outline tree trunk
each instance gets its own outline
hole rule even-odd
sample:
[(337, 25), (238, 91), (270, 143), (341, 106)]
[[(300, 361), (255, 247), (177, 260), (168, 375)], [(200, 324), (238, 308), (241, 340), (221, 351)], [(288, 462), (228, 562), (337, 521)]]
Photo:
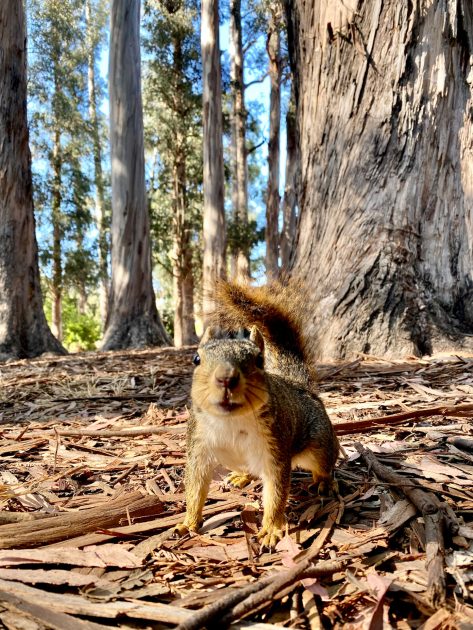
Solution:
[(280, 202), (279, 189), (280, 129), (281, 106), (280, 102), (281, 82), (280, 39), (278, 22), (275, 5), (269, 7), (269, 23), (267, 47), (269, 62), (270, 90), (270, 124), (268, 150), (268, 181), (266, 211), (266, 274), (268, 280), (276, 279), (278, 275), (279, 263), (279, 229), (278, 222)]
[[(175, 84), (172, 88), (174, 95), (175, 112), (178, 118), (175, 125), (174, 136), (173, 159), (173, 250), (172, 258), (173, 268), (174, 331), (174, 343), (176, 347), (193, 344), (196, 340), (193, 306), (193, 298), (185, 291), (189, 291), (188, 275), (192, 276), (192, 254), (187, 212), (187, 149), (185, 132), (182, 128), (186, 107), (182, 90), (185, 81), (183, 65), (182, 39), (176, 32), (173, 38), (173, 67)], [(191, 285), (193, 291), (193, 281)]]
[(226, 245), (224, 203), (224, 174), (222, 132), (221, 85), (219, 33), (219, 21), (218, 0), (202, 0), (201, 41), (203, 76), (203, 242), (203, 314), (205, 322), (213, 307), (212, 295), (214, 282), (225, 276), (225, 251)]
[(54, 141), (51, 167), (53, 175), (52, 186), (52, 210), (51, 214), (53, 230), (52, 259), (52, 319), (51, 328), (54, 335), (58, 340), (62, 341), (63, 336), (62, 323), (62, 304), (63, 282), (62, 255), (61, 194), (61, 187), (62, 183), (61, 174), (62, 167), (61, 144), (61, 134), (56, 122), (56, 128), (54, 132)]
[(181, 147), (177, 146), (175, 150), (174, 157), (173, 180), (173, 246), (172, 259), (173, 281), (174, 321), (174, 345), (179, 348), (187, 342), (184, 339), (184, 322), (183, 279), (183, 263), (184, 251), (186, 247), (185, 238), (185, 208), (186, 204), (185, 185), (185, 165), (184, 158), (181, 154)]
[(110, 104), (112, 181), (112, 254), (111, 258), (112, 278), (108, 313), (103, 345), (104, 350), (161, 345), (169, 342), (157, 311), (152, 284), (149, 218), (145, 190), (142, 105), (141, 92), (139, 27), (140, 21), (140, 0), (113, 0), (111, 12), (110, 61), (109, 80)]
[(192, 256), (192, 250), (190, 246), (190, 232), (188, 229), (187, 234), (187, 245), (185, 248), (183, 257), (182, 280), (183, 321), (183, 345), (190, 345), (197, 342), (197, 337), (195, 329), (194, 289), (193, 263)]
[(102, 153), (99, 122), (97, 111), (97, 102), (95, 72), (95, 58), (96, 44), (94, 40), (92, 28), (91, 0), (86, 0), (85, 11), (88, 36), (88, 81), (89, 115), (91, 125), (93, 146), (96, 218), (98, 230), (99, 276), (99, 305), (102, 324), (104, 327), (106, 321), (109, 295), (109, 285), (108, 262), (109, 249), (107, 235), (107, 222), (105, 208), (105, 188), (102, 167)]
[(286, 117), (286, 155), (285, 188), (282, 203), (282, 214), (283, 222), (280, 242), (281, 262), (282, 270), (287, 271), (290, 266), (291, 257), (293, 253), (294, 243), (296, 232), (297, 180), (298, 170), (298, 161), (297, 134), (295, 111), (295, 105), (292, 94), (291, 100)]
[(232, 0), (230, 9), (231, 57), (232, 126), (232, 193), (233, 219), (235, 226), (238, 226), (238, 233), (242, 236), (233, 248), (231, 263), (232, 269), (232, 276), (244, 279), (250, 278), (249, 253), (246, 240), (248, 217), (246, 130), (246, 112), (244, 98), (244, 60), (242, 38), (241, 11), (241, 0)]
[(66, 352), (49, 330), (43, 310), (38, 265), (38, 258), (33, 211), (31, 161), (28, 143), (28, 132), (26, 110), (26, 49), (25, 18), (22, 2), (1, 2), (0, 7), (0, 139), (0, 246), (0, 360), (12, 357), (33, 357), (50, 350), (62, 354)]
[(349, 1), (334, 7), (331, 0), (291, 0), (288, 6), (289, 40), (296, 85), (301, 161), (300, 218), (295, 269), (307, 280), (311, 331), (321, 357), (345, 357), (361, 351), (387, 356), (420, 355), (472, 346), (473, 320), (473, 156), (472, 95), (473, 9), (470, 1), (421, 0), (415, 3), (392, 0)]

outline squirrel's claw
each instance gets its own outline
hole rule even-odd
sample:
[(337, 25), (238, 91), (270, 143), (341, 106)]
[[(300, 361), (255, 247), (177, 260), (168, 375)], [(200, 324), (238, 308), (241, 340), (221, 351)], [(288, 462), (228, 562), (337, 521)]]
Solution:
[(283, 530), (275, 526), (268, 526), (266, 527), (262, 527), (260, 531), (258, 532), (257, 537), (260, 541), (261, 547), (266, 548), (270, 550), (274, 548), (279, 541), (283, 538), (284, 534)]
[(173, 536), (176, 537), (181, 537), (189, 533), (189, 528), (183, 523), (179, 523), (174, 527), (173, 532)]
[(248, 485), (254, 479), (250, 474), (233, 471), (226, 477), (225, 482), (233, 486), (241, 489)]

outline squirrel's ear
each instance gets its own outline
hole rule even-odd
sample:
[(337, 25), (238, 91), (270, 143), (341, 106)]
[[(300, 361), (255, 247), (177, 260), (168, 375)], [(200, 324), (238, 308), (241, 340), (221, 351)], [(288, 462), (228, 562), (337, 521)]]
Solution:
[(257, 345), (259, 349), (263, 352), (264, 348), (264, 339), (261, 333), (257, 327), (253, 326), (250, 330), (250, 340)]
[(217, 337), (219, 331), (217, 327), (210, 325), (205, 329), (205, 330), (200, 341), (200, 345), (204, 345), (206, 343), (210, 340)]

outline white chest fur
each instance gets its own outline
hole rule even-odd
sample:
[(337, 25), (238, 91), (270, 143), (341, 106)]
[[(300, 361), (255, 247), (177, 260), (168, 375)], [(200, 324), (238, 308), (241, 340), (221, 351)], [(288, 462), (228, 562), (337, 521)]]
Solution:
[(233, 471), (248, 473), (256, 477), (262, 477), (266, 463), (270, 455), (265, 442), (253, 415), (233, 417), (229, 414), (228, 418), (208, 415), (200, 419), (200, 430), (204, 433), (207, 446), (219, 464)]

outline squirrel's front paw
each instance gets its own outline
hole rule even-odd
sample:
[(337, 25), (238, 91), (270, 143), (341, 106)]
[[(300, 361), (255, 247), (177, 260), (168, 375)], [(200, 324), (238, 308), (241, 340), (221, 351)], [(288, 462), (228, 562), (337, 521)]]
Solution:
[(246, 473), (236, 472), (231, 472), (225, 479), (226, 483), (239, 488), (243, 488), (249, 484), (253, 480), (252, 476)]
[(284, 534), (283, 530), (279, 528), (274, 525), (269, 525), (271, 526), (262, 527), (257, 536), (260, 541), (262, 549), (263, 548), (273, 549), (279, 541), (283, 538)]
[(187, 525), (184, 523), (179, 523), (174, 527), (173, 531), (173, 535), (176, 537), (181, 537), (189, 533), (189, 529)]

